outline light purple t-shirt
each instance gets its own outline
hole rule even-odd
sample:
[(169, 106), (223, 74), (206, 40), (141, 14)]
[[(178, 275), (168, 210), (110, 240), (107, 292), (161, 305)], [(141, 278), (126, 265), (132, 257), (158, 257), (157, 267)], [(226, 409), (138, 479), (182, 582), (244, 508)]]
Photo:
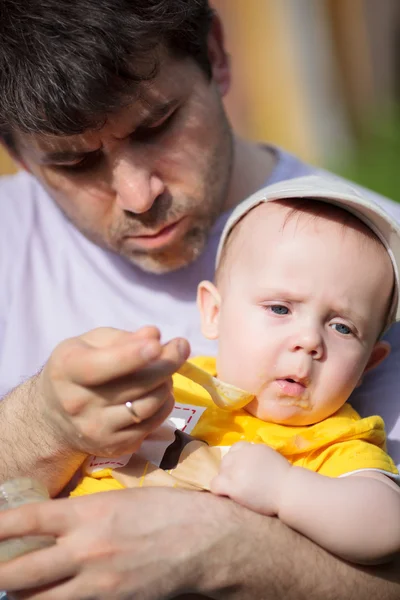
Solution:
[[(165, 340), (182, 335), (190, 340), (193, 355), (215, 354), (215, 345), (201, 336), (199, 317), (195, 302), (197, 283), (203, 279), (212, 279), (216, 249), (220, 235), (229, 213), (224, 213), (216, 222), (204, 253), (191, 265), (176, 272), (164, 275), (152, 275), (141, 271), (123, 259), (96, 246), (77, 231), (65, 218), (36, 180), (24, 172), (0, 179), (0, 397), (40, 369), (56, 345), (62, 340), (100, 326), (108, 326), (132, 330), (149, 323), (159, 326)], [(379, 414), (385, 419), (388, 436), (388, 450), (400, 464), (400, 402), (398, 398), (400, 387), (400, 323), (388, 334), (393, 347), (391, 356), (378, 368), (366, 377), (363, 385), (353, 395), (351, 402), (362, 415)], [(266, 184), (315, 172), (314, 168), (277, 149), (277, 164)], [(400, 206), (379, 196), (373, 195), (380, 204), (400, 221)]]

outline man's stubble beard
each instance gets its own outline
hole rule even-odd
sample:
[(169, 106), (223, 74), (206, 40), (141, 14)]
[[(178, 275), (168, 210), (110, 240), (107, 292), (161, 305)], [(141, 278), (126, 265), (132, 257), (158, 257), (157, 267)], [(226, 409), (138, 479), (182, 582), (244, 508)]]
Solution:
[[(223, 211), (229, 187), (233, 162), (233, 133), (224, 113), (221, 139), (210, 158), (210, 162), (207, 166), (207, 173), (203, 175), (204, 184), (203, 202), (197, 204), (201, 209), (190, 214), (193, 224), (181, 239), (174, 244), (159, 251), (150, 252), (133, 250), (129, 252), (120, 244), (118, 249), (109, 248), (126, 259), (132, 264), (149, 273), (162, 274), (174, 271), (187, 266), (196, 260), (204, 252), (212, 227)], [(129, 218), (141, 225), (143, 231), (143, 225), (150, 227), (167, 220), (170, 222), (185, 216), (184, 210), (193, 206), (193, 200), (187, 200), (173, 204), (171, 198), (171, 210), (167, 208), (161, 199), (156, 201), (152, 208), (144, 215), (130, 215)]]
[(175, 244), (156, 252), (151, 253), (134, 251), (132, 253), (124, 252), (120, 252), (120, 255), (127, 259), (130, 263), (149, 273), (158, 274), (162, 274), (174, 271), (187, 266), (198, 258), (206, 246), (211, 226), (208, 224), (192, 228)]
[[(219, 142), (211, 156), (204, 173), (199, 175), (204, 182), (203, 202), (191, 200), (177, 201), (167, 195), (156, 201), (149, 211), (141, 215), (126, 212), (123, 220), (112, 227), (106, 240), (100, 233), (94, 231), (84, 223), (80, 223), (63, 209), (59, 202), (56, 202), (66, 217), (78, 231), (95, 244), (122, 257), (135, 266), (148, 273), (161, 274), (175, 271), (192, 263), (201, 255), (205, 248), (212, 228), (217, 219), (223, 211), (229, 187), (233, 161), (233, 133), (221, 105), (221, 134)], [(172, 222), (187, 215), (193, 220), (193, 224), (181, 239), (160, 251), (130, 250), (124, 247), (123, 240), (124, 235), (142, 234), (146, 228), (155, 229), (167, 222)], [(191, 212), (190, 208), (194, 205), (201, 208)]]

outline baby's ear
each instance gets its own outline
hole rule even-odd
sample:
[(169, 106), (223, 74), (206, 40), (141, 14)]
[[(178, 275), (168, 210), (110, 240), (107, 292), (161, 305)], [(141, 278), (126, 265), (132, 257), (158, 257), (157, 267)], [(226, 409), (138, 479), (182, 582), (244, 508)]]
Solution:
[(221, 301), (219, 292), (215, 285), (209, 281), (203, 281), (198, 285), (197, 296), (197, 303), (201, 319), (201, 327), (203, 335), (208, 339), (217, 339), (219, 332), (219, 321), (220, 303)]
[(365, 368), (364, 373), (375, 368), (386, 358), (387, 358), (391, 351), (391, 346), (389, 342), (385, 341), (378, 341), (375, 345)]
[(386, 341), (378, 341), (375, 345), (372, 351), (369, 359), (362, 375), (357, 385), (361, 385), (363, 376), (365, 375), (365, 373), (375, 368), (386, 358), (387, 358), (391, 351), (391, 345)]

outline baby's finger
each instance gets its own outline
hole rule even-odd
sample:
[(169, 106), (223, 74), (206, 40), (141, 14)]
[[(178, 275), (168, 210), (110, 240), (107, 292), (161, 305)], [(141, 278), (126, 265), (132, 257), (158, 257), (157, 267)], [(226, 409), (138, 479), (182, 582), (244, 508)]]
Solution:
[(232, 445), (229, 451), (225, 456), (234, 454), (234, 453), (242, 451), (247, 448), (252, 446), (253, 444), (250, 442), (243, 441), (239, 441)]
[(223, 496), (229, 496), (232, 488), (232, 479), (223, 472), (220, 472), (211, 480), (210, 485), (210, 490), (213, 494)]

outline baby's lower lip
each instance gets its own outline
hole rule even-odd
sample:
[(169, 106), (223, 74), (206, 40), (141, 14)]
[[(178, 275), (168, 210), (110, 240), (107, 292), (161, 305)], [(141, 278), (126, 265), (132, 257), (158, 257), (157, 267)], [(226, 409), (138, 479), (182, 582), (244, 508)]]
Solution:
[(276, 379), (275, 382), (283, 394), (289, 397), (297, 398), (303, 395), (307, 387), (298, 382), (287, 380), (289, 379)]

